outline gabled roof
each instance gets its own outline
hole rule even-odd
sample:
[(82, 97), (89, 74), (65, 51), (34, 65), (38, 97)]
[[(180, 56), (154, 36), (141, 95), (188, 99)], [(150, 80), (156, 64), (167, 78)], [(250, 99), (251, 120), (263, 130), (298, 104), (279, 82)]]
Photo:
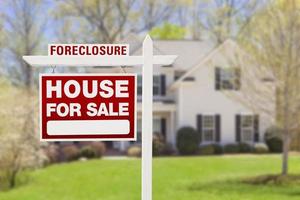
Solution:
[(170, 89), (176, 88), (175, 87), (191, 75), (202, 66), (211, 59), (223, 48), (229, 47), (232, 51), (232, 48), (239, 48), (235, 41), (232, 40), (232, 39), (228, 39), (221, 44), (215, 48), (213, 49), (201, 59), (201, 61), (197, 63), (197, 64), (193, 66), (184, 74), (170, 86)]
[[(178, 55), (178, 57), (173, 65), (173, 67), (177, 70), (187, 71), (193, 66), (200, 62), (214, 47), (213, 43), (209, 41), (189, 40), (154, 40), (154, 54), (173, 55)], [(140, 55), (142, 52), (142, 40), (137, 36), (133, 34), (130, 34), (119, 43), (128, 43), (130, 46), (130, 55)]]

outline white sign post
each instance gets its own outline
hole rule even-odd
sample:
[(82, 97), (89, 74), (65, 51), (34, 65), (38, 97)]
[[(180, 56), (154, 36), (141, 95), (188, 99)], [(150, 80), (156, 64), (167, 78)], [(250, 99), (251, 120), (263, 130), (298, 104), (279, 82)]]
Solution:
[(165, 55), (153, 56), (153, 42), (149, 35), (147, 35), (143, 43), (143, 56), (115, 56), (117, 55), (109, 56), (51, 56), (23, 56), (23, 59), (29, 64), (34, 67), (51, 67), (55, 66), (74, 67), (110, 66), (120, 67), (121, 66), (128, 66), (143, 65), (142, 76), (143, 80), (142, 91), (142, 200), (152, 200), (152, 133), (152, 125), (153, 115), (152, 111), (153, 99), (153, 64), (164, 65), (171, 65), (175, 60), (177, 56), (173, 55)]

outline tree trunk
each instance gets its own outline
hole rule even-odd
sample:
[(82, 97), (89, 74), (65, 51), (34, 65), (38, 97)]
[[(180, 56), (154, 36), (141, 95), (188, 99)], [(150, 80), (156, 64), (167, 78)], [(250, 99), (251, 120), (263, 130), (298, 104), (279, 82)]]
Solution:
[(283, 145), (282, 162), (282, 170), (281, 174), (283, 175), (287, 175), (288, 173), (288, 160), (290, 144), (290, 134), (287, 132), (286, 131), (283, 135)]
[(13, 171), (11, 176), (9, 180), (9, 186), (10, 188), (14, 188), (16, 183), (16, 179), (17, 173), (16, 171)]

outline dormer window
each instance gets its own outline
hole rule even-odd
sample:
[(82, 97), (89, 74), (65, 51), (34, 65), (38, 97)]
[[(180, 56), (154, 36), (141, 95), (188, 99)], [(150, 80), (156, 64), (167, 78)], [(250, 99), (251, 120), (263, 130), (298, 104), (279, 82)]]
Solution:
[(240, 80), (241, 76), (240, 69), (238, 68), (226, 68), (216, 67), (215, 70), (215, 86), (216, 90), (239, 90), (240, 88)]

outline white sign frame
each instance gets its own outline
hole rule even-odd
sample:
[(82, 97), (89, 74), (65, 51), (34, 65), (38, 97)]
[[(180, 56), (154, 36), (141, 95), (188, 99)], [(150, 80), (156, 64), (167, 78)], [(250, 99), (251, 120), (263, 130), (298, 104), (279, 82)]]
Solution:
[(152, 131), (153, 117), (153, 65), (157, 64), (160, 65), (171, 65), (177, 57), (176, 55), (153, 55), (153, 42), (150, 36), (148, 34), (143, 41), (143, 56), (23, 56), (23, 59), (30, 65), (34, 67), (51, 67), (55, 66), (74, 67), (108, 66), (114, 66), (118, 67), (123, 66), (130, 66), (143, 65), (142, 74), (143, 81), (142, 88), (142, 159), (142, 200), (152, 200), (152, 143), (153, 135)]

